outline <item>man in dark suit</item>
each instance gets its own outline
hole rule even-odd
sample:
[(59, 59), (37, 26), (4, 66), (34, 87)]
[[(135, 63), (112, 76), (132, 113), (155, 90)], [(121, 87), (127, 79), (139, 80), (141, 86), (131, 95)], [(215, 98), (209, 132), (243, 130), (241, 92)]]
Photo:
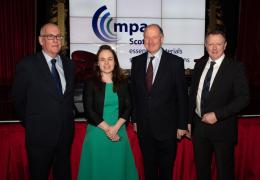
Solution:
[(67, 180), (71, 179), (70, 157), (70, 151), (73, 138), (74, 125), (73, 118), (73, 91), (74, 65), (70, 59), (58, 55), (59, 51), (60, 53), (62, 36), (57, 25), (49, 23), (43, 26), (40, 31), (39, 42), (42, 47), (42, 51), (23, 59), (18, 63), (14, 82), (12, 92), (15, 107), (20, 116), (25, 129), (26, 137), (26, 144), (29, 163), (30, 175), (30, 179), (35, 180), (47, 180), (50, 170), (52, 169), (54, 179), (63, 180)]
[[(196, 63), (193, 74), (190, 92), (190, 121), (192, 120), (193, 125), (192, 138), (194, 149), (195, 160), (197, 171), (198, 180), (211, 180), (211, 163), (213, 151), (215, 153), (218, 177), (219, 180), (234, 180), (234, 146), (237, 135), (237, 129), (236, 114), (248, 104), (249, 100), (249, 91), (244, 69), (241, 63), (237, 62), (226, 57), (224, 53), (227, 44), (224, 33), (220, 31), (214, 31), (207, 34), (205, 44), (209, 57), (203, 58)], [(191, 130), (190, 124), (188, 129)]]
[(173, 167), (176, 151), (176, 134), (179, 139), (186, 133), (187, 125), (187, 93), (184, 72), (184, 63), (183, 59), (167, 52), (161, 48), (164, 38), (163, 31), (159, 25), (153, 24), (147, 26), (144, 32), (144, 45), (148, 52), (140, 55), (132, 59), (131, 79), (133, 102), (134, 109), (133, 112), (132, 121), (137, 122), (133, 125), (137, 127), (137, 131), (144, 162), (144, 167), (146, 180), (171, 180)]

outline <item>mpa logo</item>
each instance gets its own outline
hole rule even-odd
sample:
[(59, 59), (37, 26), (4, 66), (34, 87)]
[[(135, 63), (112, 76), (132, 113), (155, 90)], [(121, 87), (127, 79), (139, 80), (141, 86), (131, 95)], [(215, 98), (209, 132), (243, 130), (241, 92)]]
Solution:
[[(92, 27), (94, 32), (99, 39), (106, 42), (115, 42), (117, 41), (116, 34), (114, 34), (111, 30), (111, 25), (110, 25), (113, 20), (113, 18), (112, 17), (108, 17), (110, 16), (110, 12), (104, 12), (108, 9), (107, 8), (104, 4), (104, 6), (100, 7), (95, 13), (92, 20)], [(105, 14), (102, 16), (101, 18), (101, 14)], [(99, 20), (100, 18), (100, 22)]]

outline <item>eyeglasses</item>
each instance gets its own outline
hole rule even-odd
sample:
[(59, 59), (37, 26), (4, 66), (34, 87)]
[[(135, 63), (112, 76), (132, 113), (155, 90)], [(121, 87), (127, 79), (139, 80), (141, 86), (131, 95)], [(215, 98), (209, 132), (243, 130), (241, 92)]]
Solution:
[(49, 40), (54, 40), (54, 39), (58, 40), (62, 40), (63, 38), (63, 36), (62, 35), (58, 35), (49, 34), (45, 35), (41, 35), (41, 37), (46, 37), (48, 41)]

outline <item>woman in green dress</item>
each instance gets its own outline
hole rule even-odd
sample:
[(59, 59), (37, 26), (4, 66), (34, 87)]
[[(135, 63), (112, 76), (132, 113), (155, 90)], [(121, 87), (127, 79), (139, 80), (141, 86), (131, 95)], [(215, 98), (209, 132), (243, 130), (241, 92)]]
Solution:
[(83, 94), (84, 111), (89, 123), (87, 129), (82, 151), (78, 176), (78, 180), (138, 180), (138, 176), (133, 155), (126, 132), (125, 123), (129, 118), (131, 109), (131, 104), (127, 82), (124, 78), (121, 72), (117, 56), (114, 50), (109, 45), (102, 45), (97, 53), (98, 59), (96, 69), (95, 67), (96, 75), (94, 79), (87, 82), (84, 89)]

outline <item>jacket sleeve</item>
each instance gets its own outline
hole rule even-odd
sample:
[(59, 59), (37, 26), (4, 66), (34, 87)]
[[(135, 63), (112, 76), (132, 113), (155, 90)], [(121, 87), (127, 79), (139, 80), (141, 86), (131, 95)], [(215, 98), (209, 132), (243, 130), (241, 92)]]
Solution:
[(29, 81), (28, 68), (26, 68), (26, 65), (23, 61), (16, 66), (16, 71), (12, 88), (12, 97), (15, 109), (16, 110), (18, 115), (21, 117), (21, 121), (23, 122), (25, 117), (26, 109), (27, 93), (27, 89), (29, 85)]
[(131, 74), (130, 83), (130, 91), (131, 103), (132, 107), (131, 114), (131, 122), (136, 123), (136, 111), (135, 96), (135, 82), (134, 78), (135, 74), (135, 66), (134, 59), (133, 58), (131, 62), (132, 62), (131, 72), (130, 76)]
[(124, 104), (123, 105), (122, 112), (120, 112), (120, 118), (122, 118), (126, 120), (127, 121), (129, 121), (130, 116), (131, 112), (131, 99), (129, 91), (128, 81), (124, 82), (122, 87), (123, 93), (123, 97), (121, 97), (123, 101)]
[(188, 93), (188, 123), (191, 124), (193, 120), (193, 116), (195, 112), (196, 104), (196, 97), (197, 93), (195, 91), (196, 87), (195, 86), (195, 79), (198, 67), (198, 63), (196, 63), (194, 67), (191, 79), (190, 87)]
[(178, 110), (178, 115), (179, 115), (177, 123), (177, 128), (180, 129), (187, 129), (188, 113), (188, 101), (187, 90), (187, 86), (185, 77), (184, 72), (184, 60), (180, 58), (178, 63), (175, 63), (179, 66), (175, 68), (176, 72), (176, 89), (177, 95), (178, 101), (177, 99), (178, 105), (177, 104)]
[(89, 81), (85, 83), (83, 91), (83, 100), (84, 114), (86, 119), (89, 120), (90, 123), (96, 126), (102, 122), (103, 120), (102, 116), (95, 110), (95, 106), (94, 102), (95, 92), (96, 94), (95, 90), (94, 85), (92, 81)]
[(249, 93), (249, 89), (247, 80), (245, 74), (244, 66), (240, 63), (239, 63), (236, 69), (233, 84), (233, 94), (231, 98), (230, 97), (230, 101), (227, 105), (223, 106), (215, 111), (216, 116), (218, 120), (223, 120), (231, 116), (233, 116), (235, 115), (244, 108), (248, 105), (250, 97)]

